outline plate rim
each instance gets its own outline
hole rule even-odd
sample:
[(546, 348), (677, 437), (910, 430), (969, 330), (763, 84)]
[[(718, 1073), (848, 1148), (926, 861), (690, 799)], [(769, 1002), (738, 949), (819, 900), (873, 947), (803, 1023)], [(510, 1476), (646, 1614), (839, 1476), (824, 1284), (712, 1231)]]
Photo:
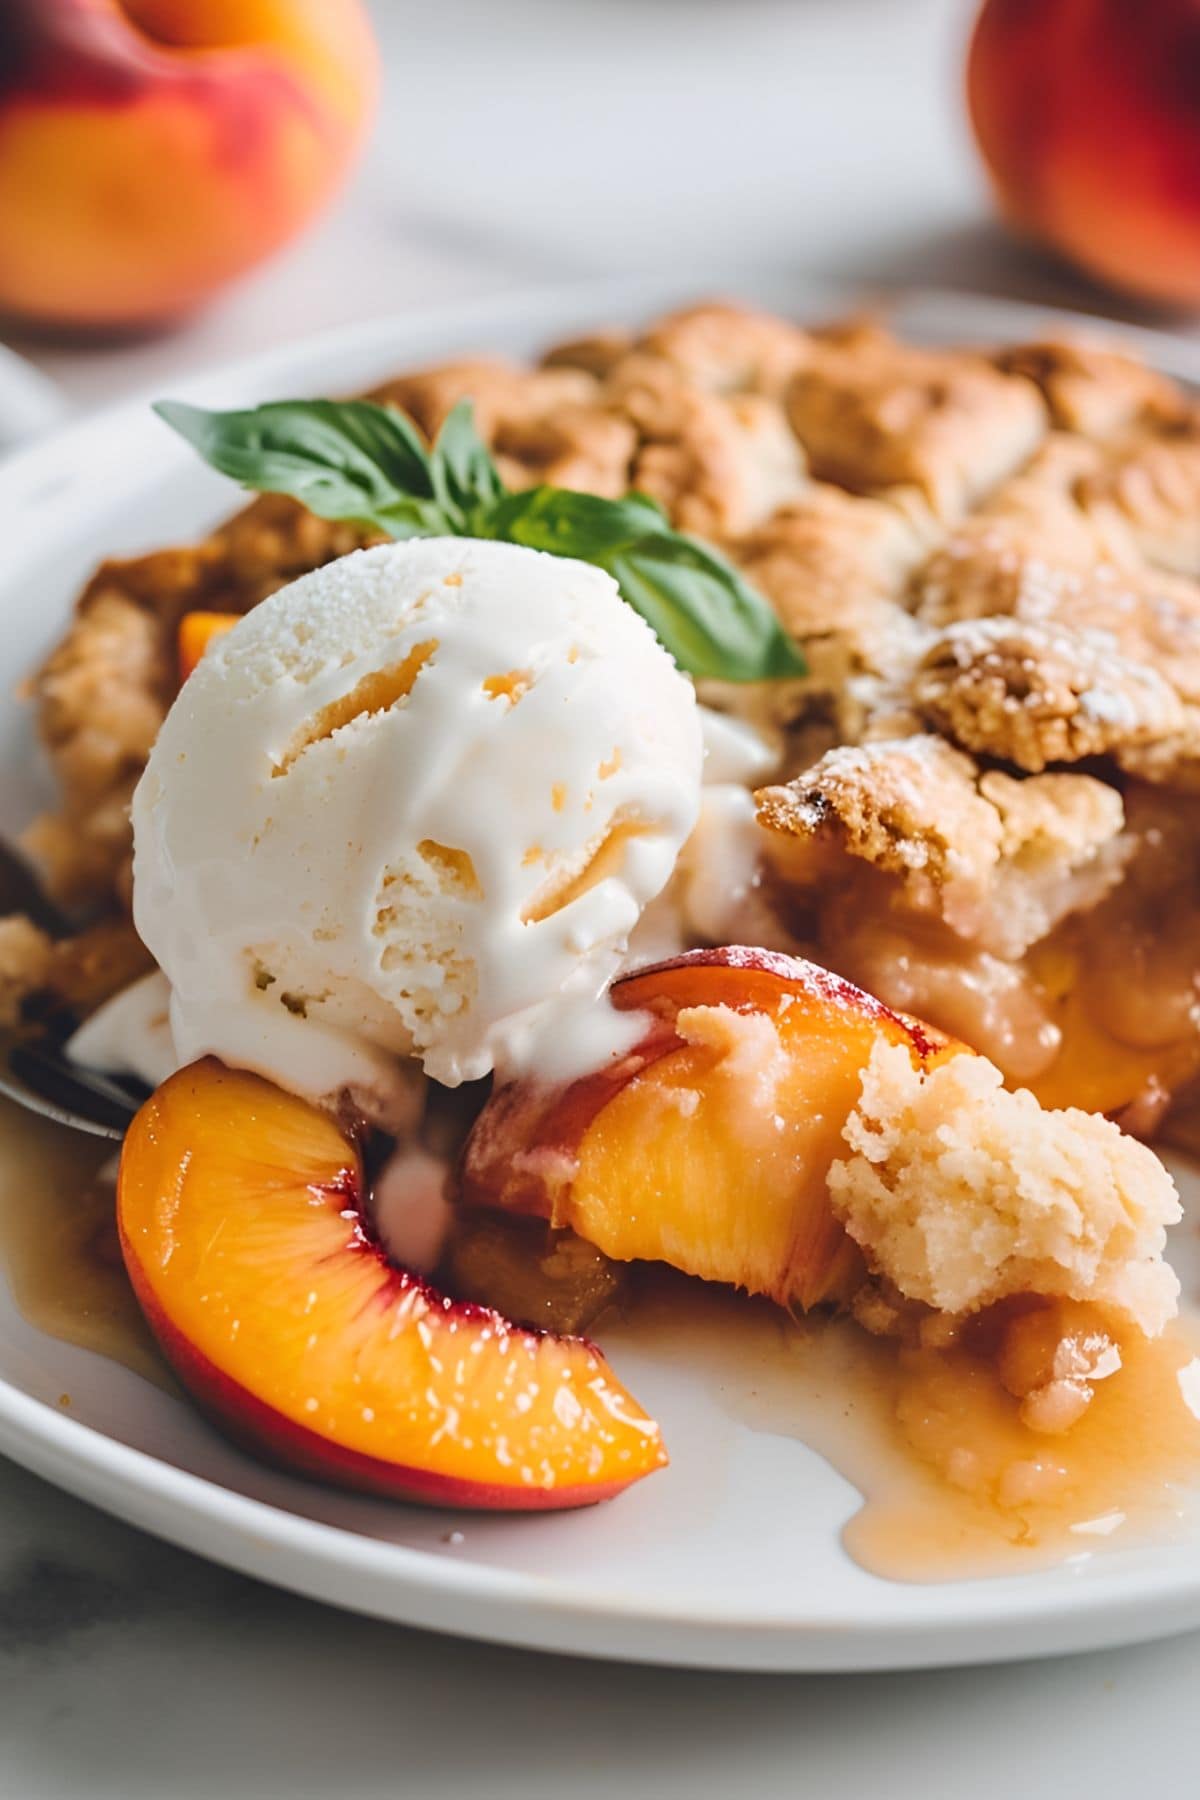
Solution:
[[(35, 1473), (167, 1541), (290, 1590), (399, 1623), (528, 1648), (677, 1666), (788, 1671), (913, 1668), (1041, 1655), (1170, 1635), (1200, 1624), (1200, 1555), (1191, 1570), (1164, 1545), (1161, 1568), (1096, 1575), (1075, 1589), (1064, 1570), (1043, 1570), (1018, 1591), (987, 1580), (911, 1586), (926, 1602), (900, 1618), (857, 1605), (852, 1618), (746, 1613), (713, 1602), (640, 1604), (629, 1592), (448, 1557), (317, 1520), (243, 1493), (122, 1442), (26, 1393), (0, 1374), (0, 1450)], [(223, 392), (292, 384), (304, 363), (376, 354), (383, 359), (454, 354), (463, 340), (559, 315), (628, 318), (717, 291), (788, 308), (800, 317), (875, 300), (903, 327), (906, 311), (945, 319), (944, 329), (961, 337), (1036, 333), (1051, 323), (1129, 345), (1165, 372), (1200, 386), (1200, 342), (1063, 308), (947, 289), (816, 279), (778, 265), (736, 269), (712, 264), (670, 275), (587, 278), (515, 288), (445, 307), (386, 314), (311, 333), (235, 359), (213, 360), (168, 386), (181, 398), (211, 401)], [(0, 461), (0, 511), (11, 500), (20, 516), (64, 462), (143, 415), (165, 384), (155, 381), (52, 431)], [(951, 1616), (931, 1599), (970, 1590), (978, 1599), (967, 1616)], [(370, 1576), (381, 1592), (333, 1592), (333, 1580)], [(263, 1568), (263, 1547), (278, 1551), (282, 1566)]]
[[(389, 1622), (516, 1647), (646, 1664), (766, 1672), (838, 1672), (926, 1668), (1042, 1657), (1166, 1637), (1200, 1624), (1200, 1561), (1189, 1584), (1170, 1565), (1170, 1546), (1152, 1575), (1095, 1577), (1063, 1606), (1070, 1571), (1063, 1568), (1034, 1572), (1018, 1589), (988, 1580), (910, 1585), (913, 1595), (960, 1595), (968, 1588), (981, 1599), (968, 1616), (872, 1616), (859, 1608), (852, 1618), (784, 1616), (661, 1602), (641, 1606), (627, 1593), (452, 1558), (333, 1525), (240, 1492), (125, 1443), (18, 1390), (0, 1376), (0, 1451), (33, 1472), (159, 1538), (275, 1586)], [(334, 1592), (330, 1581), (312, 1579), (314, 1567), (333, 1577), (387, 1578), (376, 1594)], [(466, 1620), (436, 1611), (449, 1600), (485, 1609)], [(285, 1566), (264, 1570), (260, 1552), (267, 1543), (285, 1556)], [(1032, 1647), (1024, 1634), (1031, 1626), (1054, 1628)], [(169, 1518), (146, 1515), (147, 1500), (170, 1507)], [(100, 1488), (78, 1486), (81, 1471), (96, 1477)], [(212, 1543), (204, 1527), (216, 1527), (224, 1541)], [(595, 1636), (582, 1642), (575, 1633), (582, 1624)], [(1147, 1608), (1162, 1608), (1148, 1624)]]

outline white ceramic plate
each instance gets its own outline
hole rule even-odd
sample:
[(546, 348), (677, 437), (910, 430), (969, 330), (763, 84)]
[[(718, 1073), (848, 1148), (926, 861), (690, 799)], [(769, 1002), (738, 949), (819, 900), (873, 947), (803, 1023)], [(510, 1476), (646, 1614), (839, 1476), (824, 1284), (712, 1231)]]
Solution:
[[(527, 1646), (626, 1659), (729, 1668), (815, 1670), (886, 1668), (1047, 1654), (1145, 1639), (1200, 1625), (1200, 1540), (1085, 1557), (1047, 1573), (923, 1586), (889, 1583), (866, 1574), (841, 1551), (838, 1531), (858, 1506), (853, 1487), (796, 1439), (750, 1424), (734, 1390), (755, 1387), (754, 1370), (653, 1351), (636, 1342), (620, 1348), (619, 1371), (666, 1427), (673, 1465), (609, 1506), (569, 1515), (509, 1519), (442, 1514), (358, 1499), (267, 1471), (225, 1445), (190, 1407), (121, 1367), (32, 1330), (0, 1286), (0, 1450), (65, 1488), (156, 1534), (273, 1583), (396, 1621)], [(151, 417), (144, 397), (64, 430), (0, 466), (0, 692), (8, 694), (60, 631), (74, 589), (96, 560), (192, 535), (232, 506), (230, 486), (207, 471)], [(387, 320), (319, 337), (176, 386), (175, 395), (211, 405), (357, 388), (399, 367), (469, 349), (527, 354), (555, 338), (725, 288), (801, 317), (825, 315), (853, 298), (784, 279), (707, 273), (695, 277), (528, 294), (436, 316)], [(896, 303), (900, 328), (928, 338), (1017, 337), (1045, 327), (1045, 312), (962, 297), (909, 293)], [(0, 830), (9, 833), (26, 819), (46, 792), (25, 714), (11, 704), (0, 719)], [(1200, 373), (1200, 348), (1143, 332), (1126, 334), (1166, 370), (1194, 380)], [(20, 1186), (8, 1181), (0, 1205), (20, 1205)]]

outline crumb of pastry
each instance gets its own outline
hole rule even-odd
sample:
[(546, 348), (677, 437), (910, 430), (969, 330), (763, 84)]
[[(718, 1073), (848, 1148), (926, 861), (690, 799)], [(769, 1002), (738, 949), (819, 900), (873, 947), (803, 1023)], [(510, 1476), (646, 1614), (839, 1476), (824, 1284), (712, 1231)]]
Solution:
[(101, 918), (72, 935), (54, 939), (23, 915), (13, 915), (0, 920), (0, 1026), (11, 1027), (20, 1021), (30, 1001), (63, 1009), (82, 1020), (102, 1002), (153, 968), (153, 961), (126, 916)]
[(0, 919), (0, 1026), (11, 1027), (19, 1021), (23, 1003), (28, 994), (43, 986), (48, 976), (53, 954), (53, 943), (47, 934), (25, 917), (16, 915)]
[[(754, 1093), (758, 1112), (773, 1105), (788, 1068), (775, 1019), (766, 1014), (740, 1012), (726, 1004), (686, 1006), (677, 1015), (673, 1025), (681, 1042), (713, 1053), (715, 1071), (736, 1090)], [(747, 1120), (757, 1115), (748, 1109)]]
[(808, 332), (786, 320), (735, 302), (706, 302), (676, 310), (653, 324), (641, 339), (641, 348), (670, 361), (692, 380), (710, 390), (727, 393), (752, 391), (777, 396), (811, 353), (812, 338)]
[(629, 421), (638, 439), (626, 484), (657, 499), (679, 527), (720, 541), (748, 530), (803, 487), (807, 476), (803, 453), (779, 404), (763, 395), (713, 393), (686, 380), (678, 368), (659, 357), (638, 350), (614, 367), (605, 383), (605, 402)]
[(999, 1070), (982, 1056), (959, 1054), (923, 1073), (903, 1047), (879, 1044), (864, 1073), (861, 1098), (843, 1132), (849, 1154), (830, 1168), (829, 1188), (834, 1209), (871, 1264), (906, 1297), (951, 1315), (971, 1314), (1014, 1295), (1058, 1296), (1094, 1304), (1148, 1335), (1157, 1335), (1176, 1310), (1180, 1283), (1163, 1259), (1166, 1227), (1182, 1216), (1173, 1181), (1153, 1153), (1103, 1117), (1078, 1111), (1045, 1112), (1026, 1090), (1006, 1091)]
[(1069, 763), (1160, 740), (1182, 729), (1184, 705), (1159, 671), (1118, 654), (1113, 639), (1103, 632), (1022, 622), (1014, 618), (996, 617), (962, 622), (946, 629), (926, 652), (911, 683), (914, 702), (925, 720), (965, 750), (1001, 759), (1036, 774), (1052, 763)]
[(839, 746), (826, 753), (815, 766), (788, 784), (758, 790), (758, 819), (768, 830), (790, 836), (833, 835), (847, 852), (892, 873), (921, 875), (940, 883), (955, 875), (981, 871), (998, 859), (1001, 828), (995, 810), (977, 794), (973, 761), (939, 737), (931, 734), (858, 746)]
[[(943, 919), (958, 936), (1004, 957), (1017, 957), (1069, 914), (1095, 905), (1120, 878), (1134, 846), (1124, 831), (1124, 808), (1118, 790), (1091, 775), (1057, 770), (1019, 780), (999, 770), (984, 771), (942, 737), (928, 734), (832, 749), (790, 783), (758, 790), (758, 820), (777, 841), (772, 858), (785, 882), (803, 882), (812, 860), (803, 854), (806, 843), (824, 847), (902, 880), (910, 906)], [(832, 875), (827, 854), (814, 870), (826, 882)]]
[(1025, 376), (1040, 388), (1057, 427), (1091, 438), (1110, 439), (1142, 420), (1174, 421), (1183, 409), (1180, 392), (1174, 383), (1111, 345), (1073, 335), (1024, 343), (999, 351), (992, 359), (1005, 373)]
[(1045, 405), (1035, 386), (1022, 377), (1003, 374), (983, 358), (968, 352), (927, 350), (900, 343), (876, 329), (817, 345), (789, 388), (788, 405), (792, 425), (807, 450), (815, 474), (861, 493), (905, 484), (919, 488), (937, 515), (952, 519), (1011, 474), (1027, 459), (1046, 431)]

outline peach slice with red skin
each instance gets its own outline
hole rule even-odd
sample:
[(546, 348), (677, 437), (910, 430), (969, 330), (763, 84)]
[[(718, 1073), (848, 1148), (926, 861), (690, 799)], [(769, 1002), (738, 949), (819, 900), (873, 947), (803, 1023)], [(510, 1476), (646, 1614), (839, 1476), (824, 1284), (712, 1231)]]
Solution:
[(491, 1309), (450, 1299), (388, 1260), (365, 1220), (363, 1169), (357, 1145), (335, 1119), (248, 1073), (232, 1071), (210, 1059), (182, 1070), (159, 1088), (134, 1119), (123, 1150), (118, 1186), (118, 1224), (126, 1267), (149, 1323), (181, 1381), (225, 1431), (254, 1452), (321, 1479), (385, 1495), (456, 1507), (523, 1510), (574, 1507), (610, 1497), (666, 1462), (657, 1426), (635, 1405), (591, 1343), (517, 1328)]
[(922, 1067), (960, 1048), (821, 967), (758, 949), (725, 948), (699, 951), (624, 976), (611, 990), (614, 1007), (646, 1014), (646, 1033), (628, 1055), (604, 1070), (558, 1087), (523, 1079), (497, 1089), (477, 1121), (462, 1160), (464, 1201), (539, 1215), (576, 1232), (614, 1260), (660, 1260), (696, 1276), (738, 1286), (794, 1308), (847, 1302), (865, 1277), (862, 1256), (831, 1210), (826, 1187), (829, 1166), (844, 1148), (841, 1131), (860, 1094), (862, 1071), (879, 1039), (904, 1045)]

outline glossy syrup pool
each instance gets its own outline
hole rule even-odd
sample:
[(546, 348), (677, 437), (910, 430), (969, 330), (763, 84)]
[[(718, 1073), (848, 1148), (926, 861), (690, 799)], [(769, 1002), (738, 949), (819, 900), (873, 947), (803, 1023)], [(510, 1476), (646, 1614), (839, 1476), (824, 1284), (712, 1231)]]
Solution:
[(67, 1130), (0, 1100), (0, 1262), (18, 1309), (28, 1323), (49, 1335), (117, 1361), (161, 1385), (174, 1385), (139, 1310), (122, 1263), (115, 1221), (114, 1144)]
[[(864, 1497), (842, 1534), (846, 1550), (864, 1568), (892, 1580), (932, 1581), (1023, 1572), (1113, 1548), (1200, 1533), (1200, 1318), (1185, 1315), (1157, 1342), (1134, 1346), (1119, 1377), (1100, 1385), (1088, 1414), (1066, 1438), (1046, 1438), (1026, 1429), (989, 1369), (958, 1352), (898, 1351), (843, 1321), (794, 1322), (771, 1306), (667, 1274), (642, 1281), (624, 1315), (597, 1333), (620, 1374), (624, 1351), (687, 1371), (736, 1427), (796, 1439), (824, 1456)], [(0, 1261), (22, 1316), (43, 1332), (117, 1361), (161, 1385), (174, 1386), (139, 1312), (121, 1262), (115, 1227), (110, 1145), (79, 1137), (0, 1102)], [(672, 1419), (660, 1420), (669, 1446)]]
[[(1069, 1434), (1055, 1439), (1028, 1430), (989, 1367), (961, 1353), (899, 1349), (844, 1320), (792, 1321), (766, 1303), (674, 1280), (653, 1284), (618, 1327), (599, 1336), (619, 1370), (625, 1345), (698, 1373), (730, 1419), (743, 1427), (798, 1440), (822, 1455), (859, 1490), (863, 1502), (843, 1530), (843, 1546), (859, 1565), (888, 1579), (923, 1582), (1017, 1574), (1102, 1550), (1200, 1534), (1200, 1317), (1184, 1316), (1159, 1340), (1136, 1345), (1119, 1376), (1099, 1386), (1089, 1411)], [(661, 1421), (670, 1447), (670, 1419)]]

